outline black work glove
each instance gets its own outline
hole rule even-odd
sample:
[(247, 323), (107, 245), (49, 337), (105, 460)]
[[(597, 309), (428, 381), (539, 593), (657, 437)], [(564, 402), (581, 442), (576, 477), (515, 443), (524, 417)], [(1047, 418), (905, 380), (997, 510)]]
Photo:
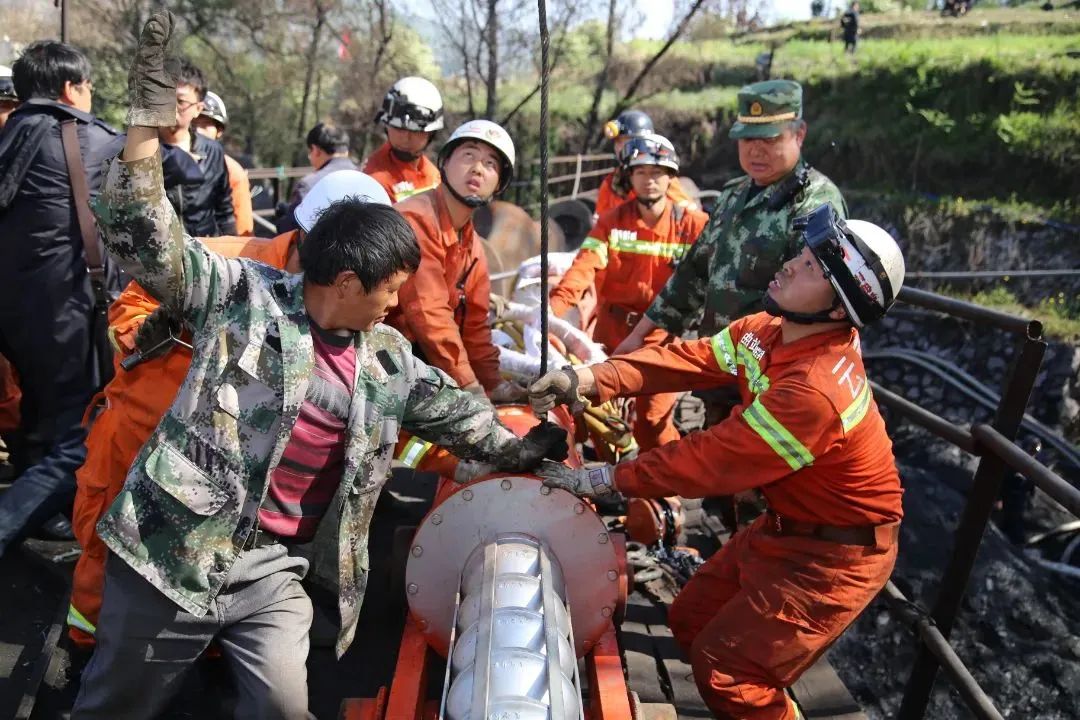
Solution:
[(517, 465), (513, 470), (519, 472), (529, 472), (538, 466), (545, 458), (559, 462), (566, 460), (569, 454), (569, 447), (567, 441), (567, 431), (558, 426), (545, 420), (538, 425), (532, 428), (522, 440), (521, 450), (518, 459)]
[(175, 60), (167, 60), (167, 50), (175, 25), (175, 19), (171, 12), (166, 10), (152, 15), (143, 27), (128, 78), (130, 107), (127, 117), (128, 126), (171, 127), (176, 125), (176, 103)]
[(143, 321), (135, 336), (135, 351), (121, 362), (121, 366), (126, 370), (130, 370), (141, 363), (164, 355), (177, 343), (181, 333), (180, 323), (170, 314), (164, 306), (160, 306)]

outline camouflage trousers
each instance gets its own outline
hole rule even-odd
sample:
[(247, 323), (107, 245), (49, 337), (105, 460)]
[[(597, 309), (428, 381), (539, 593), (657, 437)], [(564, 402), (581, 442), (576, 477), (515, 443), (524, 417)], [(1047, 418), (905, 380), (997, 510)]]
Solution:
[(312, 603), (301, 584), (309, 566), (306, 559), (290, 556), (286, 546), (274, 544), (244, 552), (232, 568), (228, 579), (206, 615), (200, 618), (181, 609), (114, 554), (107, 559), (102, 610), (97, 628), (97, 647), (82, 676), (81, 688), (71, 717), (76, 720), (132, 720), (157, 718), (182, 684), (182, 676), (215, 638), (234, 674), (238, 688), (236, 718), (295, 720), (314, 718), (308, 711), (306, 663), (313, 612)]

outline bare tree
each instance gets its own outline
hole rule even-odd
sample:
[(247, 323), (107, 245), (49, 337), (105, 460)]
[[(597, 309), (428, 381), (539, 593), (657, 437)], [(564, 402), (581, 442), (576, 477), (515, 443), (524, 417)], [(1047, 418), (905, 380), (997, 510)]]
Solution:
[(622, 98), (616, 105), (612, 113), (616, 115), (628, 108), (636, 101), (635, 95), (641, 84), (660, 60), (687, 29), (695, 15), (709, 0), (693, 0), (693, 1), (669, 34), (665, 42), (661, 47), (644, 65), (629, 85)]
[(599, 118), (599, 108), (602, 98), (604, 89), (607, 87), (612, 58), (614, 53), (614, 44), (617, 22), (617, 0), (609, 0), (605, 36), (605, 50), (603, 60), (603, 64), (596, 77), (591, 105), (585, 120), (585, 129), (582, 140), (581, 153), (586, 153), (590, 143), (590, 139), (594, 136)]

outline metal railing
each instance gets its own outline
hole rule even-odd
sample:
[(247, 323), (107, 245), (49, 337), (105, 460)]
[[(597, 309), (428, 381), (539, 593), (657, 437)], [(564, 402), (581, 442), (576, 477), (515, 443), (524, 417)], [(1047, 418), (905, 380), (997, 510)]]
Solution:
[(1075, 516), (1080, 517), (1080, 490), (1014, 445), (1046, 348), (1041, 323), (925, 291), (905, 287), (897, 298), (903, 302), (1009, 332), (1017, 337), (1017, 351), (992, 422), (964, 428), (874, 383), (874, 391), (878, 402), (958, 447), (980, 458), (960, 521), (955, 532), (953, 549), (932, 608), (928, 613), (907, 598), (890, 580), (884, 592), (892, 610), (916, 629), (918, 648), (897, 717), (901, 720), (924, 718), (939, 670), (944, 673), (975, 718), (1001, 720), (1002, 716), (948, 642), (962, 603), (979, 548), (1008, 468), (1019, 472)]
[[(571, 166), (565, 171), (548, 179), (548, 192), (556, 196), (549, 198), (549, 204), (591, 195), (599, 186), (603, 178), (615, 169), (612, 153), (607, 154), (575, 155), (556, 156), (548, 159), (549, 167), (560, 166)], [(527, 209), (538, 207), (539, 203), (530, 203), (529, 192), (539, 190), (538, 160), (533, 160), (528, 165), (528, 174), (521, 172), (521, 179), (512, 184), (515, 190), (515, 203)], [(557, 185), (568, 186), (560, 189), (561, 194), (557, 194), (551, 189)]]

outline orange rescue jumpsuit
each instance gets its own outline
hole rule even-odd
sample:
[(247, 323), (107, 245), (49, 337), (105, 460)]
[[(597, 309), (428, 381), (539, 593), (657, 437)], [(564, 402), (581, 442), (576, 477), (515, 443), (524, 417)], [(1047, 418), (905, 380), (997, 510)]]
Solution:
[[(78, 646), (92, 646), (101, 603), (107, 549), (95, 533), (96, 524), (121, 489), (131, 463), (173, 400), (190, 366), (191, 350), (178, 345), (164, 355), (144, 362), (129, 371), (120, 368), (119, 362), (134, 350), (135, 336), (142, 323), (158, 306), (158, 302), (133, 280), (109, 309), (109, 336), (115, 350), (115, 376), (91, 404), (89, 416), (103, 395), (104, 408), (93, 422), (86, 441), (88, 458), (76, 473), (77, 488), (72, 521), (75, 534), (83, 550), (75, 568), (68, 617), (69, 635)], [(222, 237), (202, 239), (211, 250), (230, 257), (247, 257), (280, 268), (284, 268), (299, 234), (293, 230), (270, 240), (240, 237)]]
[[(616, 170), (605, 177), (599, 188), (594, 213), (597, 218), (614, 209), (627, 200), (632, 200), (637, 197), (631, 188), (626, 196), (619, 195), (613, 188), (613, 180), (618, 171)], [(677, 177), (672, 179), (666, 196), (676, 205), (691, 209), (699, 209), (697, 204), (683, 189)]]
[(438, 168), (425, 156), (421, 154), (417, 166), (400, 160), (393, 155), (389, 141), (385, 143), (364, 162), (363, 171), (377, 180), (384, 188), (393, 202), (401, 201), (435, 187), (440, 184), (441, 178)]
[(489, 392), (502, 382), (499, 366), (499, 351), (493, 344), (488, 320), (490, 281), (487, 260), (471, 220), (459, 231), (453, 227), (441, 186), (434, 190), (414, 196), (393, 206), (406, 218), (415, 232), (422, 253), (418, 271), (404, 283), (399, 294), (399, 304), (385, 321), (417, 345), (427, 363), (445, 372), (462, 387), (477, 381)]
[[(779, 320), (761, 312), (736, 321), (718, 335), (686, 343), (648, 347), (593, 367), (600, 398), (737, 383), (742, 402), (724, 422), (615, 467), (614, 482), (621, 493), (640, 497), (725, 495), (760, 487), (771, 510), (740, 532), (697, 572), (676, 599), (668, 616), (673, 634), (689, 655), (697, 684), (709, 708), (720, 718), (791, 720), (796, 716), (783, 691), (820, 657), (885, 585), (895, 562), (902, 491), (884, 423), (873, 400), (859, 350), (859, 333), (850, 328), (828, 331), (783, 344)], [(809, 536), (799, 522), (869, 535), (870, 540), (851, 545)]]
[[(571, 267), (550, 295), (552, 312), (560, 317), (579, 302), (589, 287), (595, 284), (598, 301), (597, 319), (593, 336), (610, 353), (627, 336), (671, 275), (675, 264), (682, 258), (708, 221), (708, 215), (698, 210), (676, 209), (669, 203), (658, 221), (650, 228), (642, 218), (636, 200), (628, 200), (601, 216), (584, 242)], [(638, 397), (633, 433), (641, 450), (648, 450), (680, 438), (672, 420), (677, 393), (664, 393)]]
[(251, 191), (247, 171), (232, 157), (224, 155), (229, 184), (231, 189), (237, 236), (252, 236), (254, 232), (254, 226)]

